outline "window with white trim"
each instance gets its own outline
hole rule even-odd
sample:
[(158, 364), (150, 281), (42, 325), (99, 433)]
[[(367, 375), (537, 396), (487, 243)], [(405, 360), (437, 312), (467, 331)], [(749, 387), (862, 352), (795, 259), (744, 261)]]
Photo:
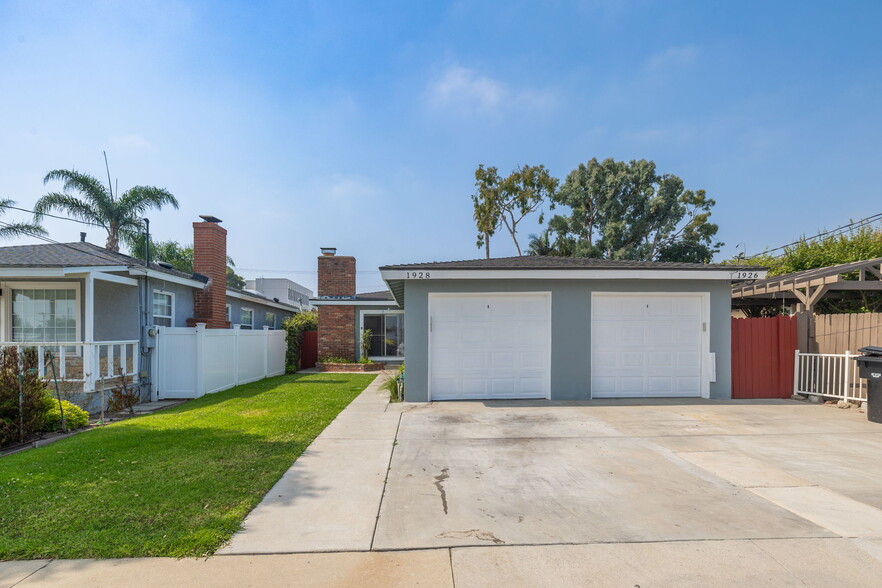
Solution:
[(379, 312), (363, 312), (362, 317), (361, 331), (371, 330), (369, 352), (369, 358), (384, 358), (391, 359), (404, 357), (404, 314), (400, 312), (389, 313)]
[(276, 316), (274, 312), (265, 312), (265, 326), (268, 326), (270, 330), (274, 330), (276, 328), (275, 326)]
[(11, 322), (11, 340), (17, 342), (71, 342), (79, 340), (79, 313), (78, 288), (65, 287), (65, 288), (52, 287), (42, 284), (27, 285), (28, 287), (12, 287), (11, 292), (12, 305), (10, 310)]
[(227, 322), (231, 322), (232, 313), (231, 310), (231, 304), (227, 303), (225, 306), (225, 314), (226, 320)]
[(253, 329), (253, 309), (247, 308), (241, 308), (240, 313), (240, 329)]
[(153, 290), (153, 324), (160, 326), (173, 326), (174, 322), (174, 293), (158, 290)]

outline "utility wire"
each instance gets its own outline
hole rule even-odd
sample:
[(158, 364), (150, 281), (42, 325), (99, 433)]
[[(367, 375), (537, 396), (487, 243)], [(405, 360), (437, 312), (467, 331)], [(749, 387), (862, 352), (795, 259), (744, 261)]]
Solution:
[[(48, 213), (40, 213), (44, 216), (54, 218), (54, 219), (65, 220), (91, 226), (95, 226), (103, 228), (100, 224), (89, 221), (85, 221), (69, 217), (61, 216)], [(29, 213), (36, 214), (35, 211), (15, 206), (7, 206), (2, 208), (5, 210), (8, 209), (12, 210), (16, 210)]]
[[(804, 242), (809, 242), (824, 237), (840, 235), (850, 229), (853, 230), (882, 221), (882, 213), (873, 215), (828, 231), (822, 232), (811, 237), (805, 237), (791, 243), (774, 248), (765, 250), (760, 253), (746, 257), (755, 257), (759, 255), (766, 255), (773, 252), (785, 249)], [(783, 253), (776, 256), (774, 257), (780, 257)]]

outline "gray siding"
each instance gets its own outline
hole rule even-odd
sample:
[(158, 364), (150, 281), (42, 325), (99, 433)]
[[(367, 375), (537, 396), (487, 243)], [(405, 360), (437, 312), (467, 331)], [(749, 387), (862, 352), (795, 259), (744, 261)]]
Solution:
[(591, 350), (590, 343), (591, 292), (708, 292), (710, 296), (709, 344), (711, 353), (716, 353), (716, 382), (710, 383), (710, 398), (731, 399), (731, 292), (729, 282), (724, 280), (612, 280), (465, 280), (409, 281), (405, 283), (406, 389), (406, 401), (426, 401), (428, 396), (428, 292), (527, 292), (550, 291), (552, 299), (551, 399), (556, 400), (582, 400), (590, 398)]
[(149, 281), (149, 292), (148, 301), (149, 323), (153, 325), (153, 310), (152, 299), (153, 291), (157, 290), (165, 292), (170, 292), (174, 294), (174, 322), (172, 326), (177, 327), (187, 327), (187, 319), (194, 317), (194, 294), (195, 290), (193, 287), (151, 278)]
[(95, 279), (94, 285), (95, 305), (95, 321), (94, 336), (96, 341), (137, 340), (140, 336), (139, 313), (139, 294), (140, 288), (127, 285), (113, 283)]
[(247, 300), (227, 296), (227, 302), (231, 307), (231, 324), (241, 324), (241, 308), (251, 308), (254, 312), (254, 330), (262, 329), (266, 323), (265, 316), (267, 312), (271, 312), (275, 314), (275, 324), (273, 328), (278, 329), (282, 329), (282, 321), (286, 318), (295, 314), (293, 311), (287, 311), (264, 305), (256, 301)]

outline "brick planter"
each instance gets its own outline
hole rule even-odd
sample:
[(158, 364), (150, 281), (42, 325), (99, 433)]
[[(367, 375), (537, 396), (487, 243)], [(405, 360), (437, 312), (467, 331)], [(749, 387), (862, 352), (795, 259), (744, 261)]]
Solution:
[(320, 372), (366, 372), (379, 371), (385, 369), (385, 363), (334, 363), (316, 362), (315, 369)]

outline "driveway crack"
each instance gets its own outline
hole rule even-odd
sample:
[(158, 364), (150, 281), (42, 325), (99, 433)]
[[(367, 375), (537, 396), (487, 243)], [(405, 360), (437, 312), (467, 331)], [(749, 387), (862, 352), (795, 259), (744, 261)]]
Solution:
[(391, 450), (382, 492), (377, 511), (374, 528), (369, 549), (372, 552), (379, 523), (380, 514), (388, 482), (389, 474), (391, 470), (391, 465), (395, 449), (397, 445), (397, 438), (400, 428), (401, 420), (404, 412), (400, 413), (393, 440), (393, 445)]
[(435, 481), (434, 484), (440, 494), (443, 510), (445, 515), (448, 514), (448, 505), (446, 491), (443, 485), (445, 481), (449, 478), (449, 468), (446, 467), (442, 469), (440, 474), (434, 477)]

